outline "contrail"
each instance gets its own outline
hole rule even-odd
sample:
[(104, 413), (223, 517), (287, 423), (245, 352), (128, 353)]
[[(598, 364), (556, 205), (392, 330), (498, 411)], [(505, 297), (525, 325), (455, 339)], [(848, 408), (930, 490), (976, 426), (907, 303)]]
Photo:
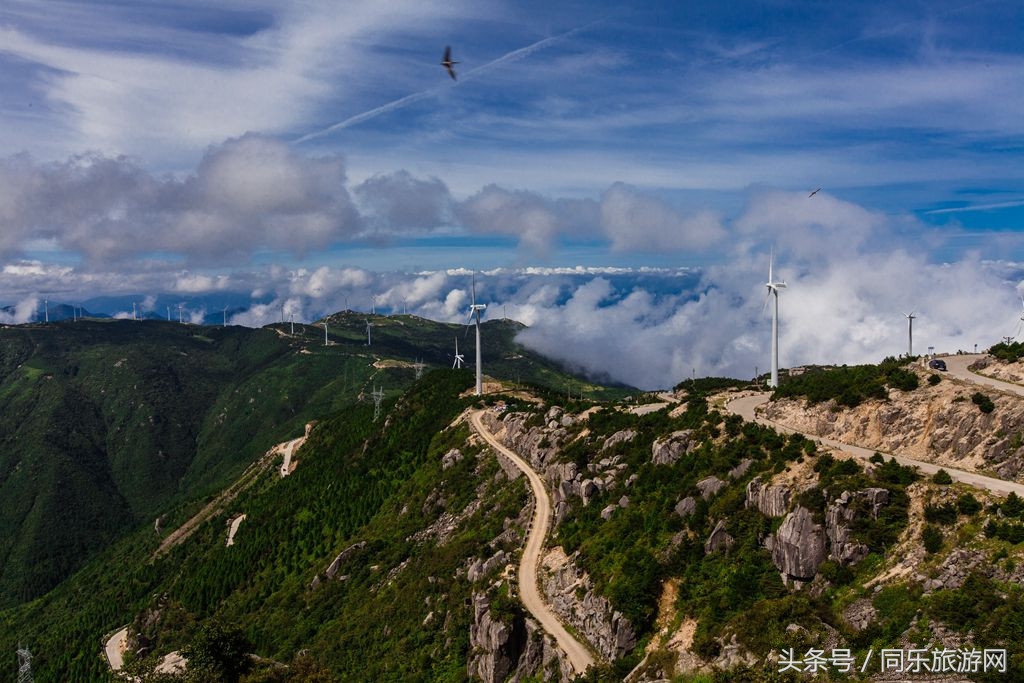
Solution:
[[(438, 86), (408, 95), (365, 112), (355, 115), (321, 130), (306, 134), (292, 141), (292, 144), (299, 144), (363, 122), (404, 107), (437, 94), (448, 88), (456, 87), (458, 83)], [(594, 22), (555, 36), (545, 38), (525, 47), (514, 50), (485, 64), (470, 70), (461, 75), (462, 82), (471, 80), (503, 64), (519, 60), (588, 28), (598, 22)]]
[(981, 211), (1024, 206), (1024, 200), (1014, 200), (1004, 202), (958, 207), (930, 210), (922, 213), (929, 215)]

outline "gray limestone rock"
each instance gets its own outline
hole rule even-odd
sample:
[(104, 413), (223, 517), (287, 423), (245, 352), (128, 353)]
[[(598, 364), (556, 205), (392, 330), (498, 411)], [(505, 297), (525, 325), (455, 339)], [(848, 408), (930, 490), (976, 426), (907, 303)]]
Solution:
[(787, 515), (774, 538), (774, 543), (771, 551), (773, 562), (783, 575), (789, 579), (800, 581), (812, 581), (820, 565), (826, 558), (826, 535), (822, 525), (815, 523), (811, 511), (803, 507), (798, 507)]
[(674, 509), (679, 516), (684, 517), (691, 515), (696, 509), (696, 500), (692, 497), (688, 496), (677, 503)]
[(725, 531), (725, 520), (719, 520), (705, 544), (705, 553), (708, 554), (722, 550), (728, 550), (735, 542), (734, 538)]
[(709, 499), (727, 485), (726, 482), (714, 476), (710, 476), (696, 483), (696, 485), (702, 496), (705, 500)]
[(787, 513), (791, 499), (791, 492), (787, 486), (765, 486), (759, 477), (756, 477), (747, 484), (746, 491), (746, 507), (753, 507), (757, 509), (763, 514), (770, 517), (782, 517)]
[(673, 433), (664, 439), (656, 439), (652, 445), (652, 463), (657, 464), (671, 465), (684, 455), (697, 446), (692, 437), (692, 430), (680, 430)]
[(601, 449), (603, 451), (608, 449), (620, 443), (632, 441), (636, 437), (637, 433), (635, 430), (627, 429), (615, 433), (606, 439)]

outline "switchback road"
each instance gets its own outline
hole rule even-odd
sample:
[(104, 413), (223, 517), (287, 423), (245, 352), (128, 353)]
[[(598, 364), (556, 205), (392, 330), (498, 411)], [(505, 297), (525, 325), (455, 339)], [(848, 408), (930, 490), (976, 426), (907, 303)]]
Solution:
[(471, 424), (490, 446), (510, 460), (527, 477), (536, 501), (533, 520), (520, 563), (518, 575), (520, 596), (525, 607), (541, 625), (543, 629), (555, 639), (559, 646), (566, 654), (575, 673), (580, 674), (596, 662), (586, 646), (569, 633), (544, 601), (540, 593), (537, 575), (537, 569), (552, 517), (552, 505), (542, 480), (533, 468), (517, 454), (500, 443), (483, 424), (482, 417), (484, 411), (475, 411), (470, 416)]

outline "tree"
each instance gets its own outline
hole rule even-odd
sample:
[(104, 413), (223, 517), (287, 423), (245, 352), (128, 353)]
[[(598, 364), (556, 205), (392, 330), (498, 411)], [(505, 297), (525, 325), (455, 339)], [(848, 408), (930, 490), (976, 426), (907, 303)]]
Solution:
[(223, 681), (237, 683), (239, 677), (251, 667), (251, 660), (248, 653), (253, 646), (241, 630), (227, 627), (217, 621), (212, 621), (201, 626), (192, 641), (181, 650), (181, 654), (188, 662), (186, 680), (205, 683), (215, 681)]

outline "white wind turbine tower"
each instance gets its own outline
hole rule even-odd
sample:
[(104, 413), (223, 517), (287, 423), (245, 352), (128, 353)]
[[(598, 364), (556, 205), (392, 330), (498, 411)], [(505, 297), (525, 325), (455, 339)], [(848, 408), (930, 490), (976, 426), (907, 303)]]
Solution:
[(458, 352), (457, 335), (455, 338), (455, 359), (453, 365), (453, 369), (461, 369), (463, 364), (465, 360), (464, 356)]
[(222, 326), (226, 328), (227, 324), (226, 315), (226, 311), (228, 310), (228, 306), (226, 306), (222, 309), (223, 319), (223, 324)]
[(367, 346), (372, 346), (372, 337), (371, 333), (372, 323), (368, 318), (366, 321), (367, 341)]
[(476, 303), (475, 292), (475, 274), (474, 272), (472, 283), (472, 301), (470, 309), (470, 322), (472, 322), (475, 315), (476, 367), (475, 395), (482, 395), (482, 367), (481, 352), (480, 321), (481, 311), (486, 310), (486, 305)]
[(770, 387), (775, 388), (778, 386), (778, 372), (779, 368), (778, 353), (778, 304), (779, 290), (787, 286), (784, 281), (775, 281), (773, 274), (773, 263), (774, 255), (772, 250), (770, 257), (768, 282), (766, 283), (767, 291), (765, 306), (768, 304), (768, 300), (774, 296), (772, 319), (771, 362), (771, 374), (769, 384)]
[(913, 357), (912, 346), (912, 333), (913, 321), (916, 317), (912, 311), (904, 316), (908, 319), (908, 348), (907, 357)]

